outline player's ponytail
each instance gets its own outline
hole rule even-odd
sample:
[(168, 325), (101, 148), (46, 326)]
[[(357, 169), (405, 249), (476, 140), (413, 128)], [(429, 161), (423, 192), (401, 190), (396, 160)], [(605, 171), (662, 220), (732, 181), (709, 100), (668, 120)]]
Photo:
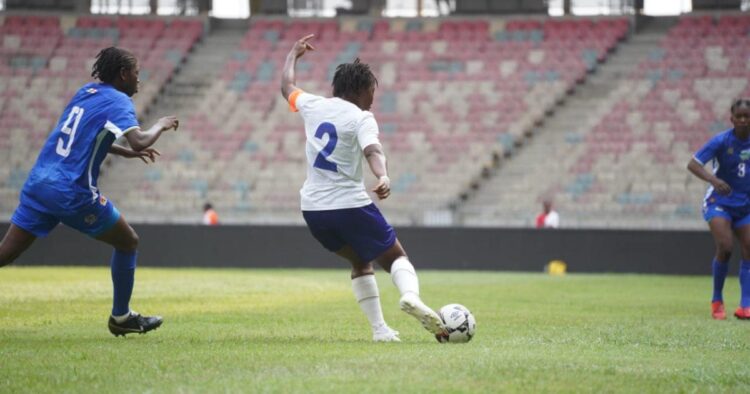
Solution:
[(116, 79), (122, 69), (131, 70), (136, 66), (137, 61), (134, 55), (130, 52), (120, 48), (110, 47), (102, 50), (97, 54), (95, 63), (93, 64), (91, 76), (100, 80), (106, 83), (110, 83)]
[(333, 96), (338, 97), (352, 97), (356, 96), (370, 88), (376, 86), (378, 82), (368, 64), (362, 63), (358, 57), (353, 63), (345, 63), (338, 66), (334, 75), (332, 84), (333, 88)]
[(737, 98), (733, 103), (729, 111), (733, 114), (735, 110), (741, 108), (746, 107), (750, 107), (750, 99), (742, 98)]

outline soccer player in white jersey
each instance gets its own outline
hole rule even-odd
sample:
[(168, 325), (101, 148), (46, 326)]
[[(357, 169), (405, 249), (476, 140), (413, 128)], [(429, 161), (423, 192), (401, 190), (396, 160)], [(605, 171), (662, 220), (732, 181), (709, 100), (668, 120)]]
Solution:
[(391, 277), (401, 296), (399, 304), (402, 310), (419, 320), (426, 329), (437, 336), (445, 335), (445, 329), (440, 317), (420, 300), (417, 275), (394, 231), (371, 200), (363, 183), (362, 162), (363, 156), (379, 182), (372, 190), (381, 200), (390, 196), (390, 182), (387, 172), (386, 159), (378, 137), (378, 126), (370, 110), (377, 80), (368, 66), (357, 59), (352, 63), (338, 65), (333, 80), (333, 98), (327, 98), (307, 93), (296, 87), (295, 69), (297, 60), (314, 47), (308, 42), (314, 35), (308, 35), (297, 41), (287, 56), (282, 75), (281, 92), (293, 111), (300, 113), (304, 120), (306, 136), (307, 178), (300, 192), (303, 216), (313, 236), (327, 249), (348, 260), (352, 264), (351, 280), (355, 297), (370, 322), (374, 341), (399, 342), (398, 332), (391, 329), (384, 321), (372, 261), (377, 262)]

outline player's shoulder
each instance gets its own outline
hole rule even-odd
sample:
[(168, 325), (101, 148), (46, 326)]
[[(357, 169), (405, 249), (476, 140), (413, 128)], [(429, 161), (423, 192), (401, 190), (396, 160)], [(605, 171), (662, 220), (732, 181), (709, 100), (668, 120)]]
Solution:
[(711, 137), (707, 143), (717, 145), (722, 145), (731, 144), (733, 139), (732, 137), (733, 135), (732, 128), (718, 133)]
[(122, 104), (132, 103), (131, 98), (126, 94), (120, 91), (111, 85), (102, 83), (93, 82), (84, 85), (79, 91), (81, 94), (85, 95), (94, 100), (101, 102), (108, 102)]

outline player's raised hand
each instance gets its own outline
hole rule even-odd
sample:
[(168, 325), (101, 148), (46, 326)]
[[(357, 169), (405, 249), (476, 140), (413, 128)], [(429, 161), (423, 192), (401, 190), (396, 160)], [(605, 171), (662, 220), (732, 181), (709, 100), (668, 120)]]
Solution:
[(160, 156), (160, 152), (157, 149), (153, 148), (147, 148), (139, 152), (135, 152), (136, 156), (134, 157), (137, 157), (141, 159), (144, 163), (149, 164), (149, 160), (153, 163), (155, 162), (156, 158), (156, 156)]
[(314, 51), (315, 49), (308, 41), (314, 37), (314, 34), (309, 34), (296, 41), (292, 49), (292, 54), (293, 52), (296, 58), (302, 57), (307, 50)]
[(179, 121), (176, 116), (172, 115), (159, 119), (157, 123), (162, 130), (166, 131), (172, 129), (176, 130), (179, 126)]
[(390, 180), (388, 176), (383, 176), (378, 179), (378, 184), (371, 190), (376, 194), (380, 200), (386, 199), (391, 193), (390, 186)]
[(717, 192), (721, 194), (722, 195), (728, 195), (730, 194), (732, 190), (730, 186), (724, 181), (718, 178), (715, 179), (715, 180), (711, 182), (711, 184)]

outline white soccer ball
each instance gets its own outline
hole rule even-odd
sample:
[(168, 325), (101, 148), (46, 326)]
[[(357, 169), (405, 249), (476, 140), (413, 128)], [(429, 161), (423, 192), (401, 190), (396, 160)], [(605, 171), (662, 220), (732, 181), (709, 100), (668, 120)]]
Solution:
[(447, 336), (436, 335), (437, 340), (440, 342), (463, 343), (470, 341), (475, 334), (476, 326), (476, 322), (472, 313), (465, 307), (459, 304), (448, 304), (439, 309), (438, 314), (442, 320), (448, 332)]

